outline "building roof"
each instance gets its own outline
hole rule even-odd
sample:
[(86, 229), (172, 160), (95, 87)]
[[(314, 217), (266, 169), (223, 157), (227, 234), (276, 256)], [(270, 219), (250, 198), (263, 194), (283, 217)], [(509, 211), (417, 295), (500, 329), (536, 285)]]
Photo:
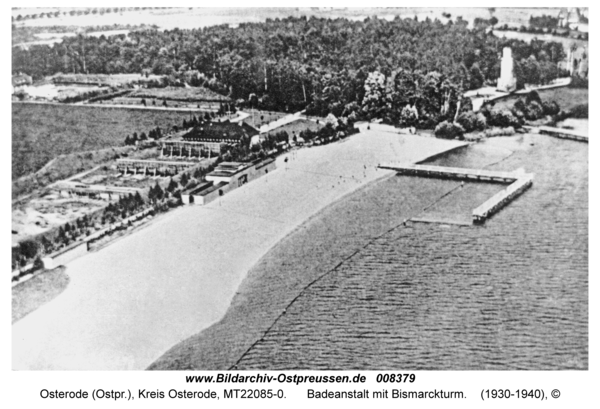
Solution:
[(212, 192), (225, 186), (229, 184), (228, 182), (219, 182), (218, 184), (214, 185), (211, 186), (200, 192), (199, 193), (200, 196), (205, 196)]
[(152, 159), (143, 159), (123, 158), (119, 158), (116, 160), (117, 164), (130, 164), (135, 165), (133, 164), (156, 166), (193, 166), (197, 164), (196, 162), (178, 161), (171, 161)]
[(213, 186), (214, 182), (212, 181), (206, 181), (194, 187), (189, 191), (188, 192), (184, 192), (184, 194), (194, 195), (199, 193), (207, 189), (212, 186)]
[(253, 163), (233, 162), (223, 162), (218, 165), (214, 171), (210, 172), (207, 176), (230, 177), (254, 165)]
[(259, 169), (269, 164), (274, 162), (276, 160), (272, 157), (267, 157), (262, 161), (256, 164), (256, 169)]
[(579, 8), (572, 7), (570, 8), (561, 8), (561, 9), (558, 15), (558, 19), (565, 19), (567, 23), (583, 23), (587, 22), (586, 18)]

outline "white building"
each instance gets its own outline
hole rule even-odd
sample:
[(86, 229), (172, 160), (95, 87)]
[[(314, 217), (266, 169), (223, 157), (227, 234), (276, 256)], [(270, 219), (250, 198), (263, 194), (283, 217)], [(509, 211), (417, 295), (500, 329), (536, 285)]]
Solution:
[(498, 91), (507, 92), (511, 92), (516, 90), (517, 86), (516, 78), (514, 74), (514, 64), (512, 56), (512, 52), (511, 48), (507, 47), (503, 49), (503, 54), (501, 62), (501, 75), (499, 79), (498, 78), (497, 89)]
[(584, 14), (580, 8), (573, 7), (571, 8), (565, 8), (561, 9), (558, 15), (558, 27), (568, 28), (572, 30), (577, 30), (583, 32), (588, 32), (588, 18)]

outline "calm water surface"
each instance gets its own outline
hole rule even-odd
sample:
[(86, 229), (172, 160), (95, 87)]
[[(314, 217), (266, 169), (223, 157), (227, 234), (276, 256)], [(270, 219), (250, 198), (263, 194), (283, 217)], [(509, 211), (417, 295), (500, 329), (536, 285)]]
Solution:
[[(354, 230), (369, 223), (371, 240), (363, 247), (364, 234), (355, 231), (359, 251), (306, 289), (287, 309), (263, 338), (244, 355), (236, 367), (241, 369), (588, 369), (588, 145), (539, 135), (524, 135), (515, 137), (493, 139), (436, 161), (438, 165), (509, 170), (523, 168), (535, 174), (534, 186), (481, 227), (434, 223), (401, 223), (405, 218), (420, 217), (462, 223), (469, 223), (471, 210), (504, 186), (495, 184), (468, 183), (462, 188), (458, 182), (395, 176), (361, 193), (359, 220), (348, 220)], [(372, 225), (381, 225), (381, 233), (373, 235)], [(344, 202), (338, 205), (340, 215), (344, 212)], [(346, 238), (347, 246), (352, 248), (353, 240)], [(346, 202), (358, 203), (356, 196)], [(303, 249), (310, 256), (309, 246)]]

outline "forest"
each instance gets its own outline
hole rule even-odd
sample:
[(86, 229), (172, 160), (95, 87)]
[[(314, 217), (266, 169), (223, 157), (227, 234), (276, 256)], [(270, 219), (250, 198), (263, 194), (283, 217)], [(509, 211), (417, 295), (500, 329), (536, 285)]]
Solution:
[(191, 30), (135, 30), (127, 36), (97, 37), (80, 36), (66, 38), (60, 43), (13, 50), (13, 72), (24, 72), (37, 79), (58, 73), (88, 73), (93, 74), (130, 73), (166, 75), (172, 84), (203, 85), (235, 100), (238, 106), (289, 112), (306, 109), (306, 114), (324, 116), (330, 113), (355, 120), (381, 118), (390, 123), (430, 127), (455, 115), (464, 91), (494, 84), (500, 72), (500, 54), (503, 47), (512, 47), (518, 85), (550, 82), (560, 75), (558, 63), (566, 57), (561, 43), (501, 39), (488, 32), (485, 27), (469, 29), (467, 22), (458, 17), (446, 25), (437, 20), (397, 19), (390, 21), (374, 17), (359, 21), (343, 19), (291, 18), (269, 19), (263, 23), (244, 23), (235, 28), (224, 25)]

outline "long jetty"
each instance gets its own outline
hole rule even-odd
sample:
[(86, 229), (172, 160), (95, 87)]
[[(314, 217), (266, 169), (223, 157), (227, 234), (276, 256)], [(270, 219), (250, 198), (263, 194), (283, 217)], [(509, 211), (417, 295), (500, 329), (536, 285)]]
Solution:
[(538, 129), (540, 134), (545, 134), (564, 139), (574, 140), (588, 143), (590, 138), (586, 135), (567, 129), (550, 127), (544, 126), (540, 126)]
[(417, 176), (464, 180), (474, 180), (490, 182), (509, 183), (513, 182), (519, 178), (520, 173), (516, 172), (511, 172), (491, 171), (478, 169), (458, 168), (423, 165), (407, 165), (385, 164), (380, 164), (379, 168), (397, 171), (399, 174)]
[(533, 175), (527, 174), (512, 183), (505, 189), (499, 192), (472, 211), (473, 223), (483, 223), (488, 218), (517, 197), (531, 186), (533, 182)]
[(478, 169), (456, 168), (436, 166), (408, 164), (404, 165), (390, 164), (380, 164), (378, 168), (393, 170), (403, 175), (430, 177), (460, 180), (466, 180), (488, 182), (495, 182), (509, 184), (507, 188), (499, 192), (472, 211), (473, 223), (482, 223), (530, 187), (533, 182), (533, 174), (528, 174), (521, 170), (512, 172), (491, 171)]

